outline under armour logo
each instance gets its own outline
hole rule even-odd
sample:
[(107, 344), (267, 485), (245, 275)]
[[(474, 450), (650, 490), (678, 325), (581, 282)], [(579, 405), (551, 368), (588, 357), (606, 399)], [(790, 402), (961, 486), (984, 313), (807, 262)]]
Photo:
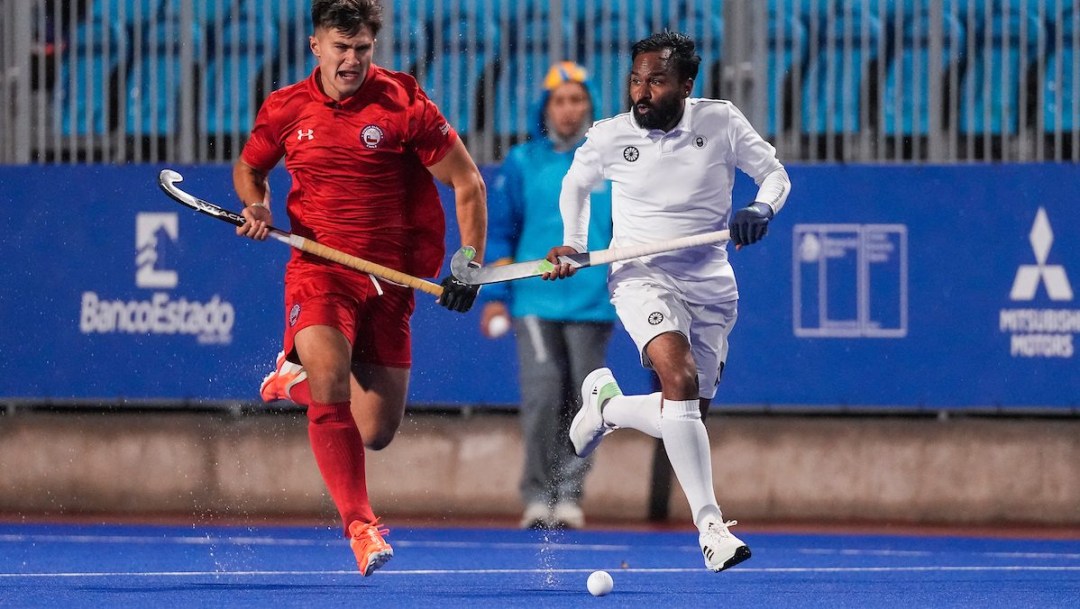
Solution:
[(302, 130), (298, 130), (297, 136), (297, 140), (301, 141), (306, 138), (308, 140), (314, 140), (314, 130), (312, 129), (304, 130), (300, 129)]
[(1040, 282), (1045, 282), (1046, 290), (1051, 300), (1058, 301), (1073, 300), (1073, 292), (1063, 265), (1047, 265), (1046, 261), (1053, 242), (1053, 233), (1045, 209), (1040, 206), (1029, 235), (1029, 239), (1036, 259), (1036, 265), (1021, 265), (1018, 270), (1010, 294), (1010, 300), (1028, 301), (1033, 300)]

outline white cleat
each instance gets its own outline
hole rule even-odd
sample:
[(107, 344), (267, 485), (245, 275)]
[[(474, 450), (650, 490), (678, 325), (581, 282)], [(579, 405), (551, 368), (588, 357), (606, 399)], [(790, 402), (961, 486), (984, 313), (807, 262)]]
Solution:
[(558, 529), (565, 529), (578, 530), (584, 528), (585, 524), (585, 518), (583, 510), (578, 504), (570, 502), (558, 502), (552, 511), (551, 520), (551, 528)]
[(602, 410), (608, 400), (622, 393), (615, 379), (608, 368), (599, 368), (588, 375), (584, 381), (581, 389), (582, 403), (569, 428), (569, 435), (576, 454), (583, 458), (592, 453), (604, 436), (615, 428), (606, 424), (603, 419)]
[(523, 529), (528, 529), (539, 530), (547, 528), (551, 513), (551, 508), (544, 502), (530, 502), (526, 507), (519, 525)]
[(752, 555), (747, 545), (732, 534), (727, 528), (738, 523), (734, 520), (726, 522), (711, 516), (707, 521), (706, 528), (699, 534), (699, 543), (701, 547), (706, 567), (715, 572), (719, 572), (747, 560)]

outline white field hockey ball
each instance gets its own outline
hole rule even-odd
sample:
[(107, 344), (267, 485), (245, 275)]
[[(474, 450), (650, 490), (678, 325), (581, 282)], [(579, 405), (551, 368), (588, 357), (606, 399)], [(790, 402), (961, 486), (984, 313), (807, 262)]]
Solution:
[(603, 596), (611, 592), (613, 588), (613, 579), (610, 574), (602, 570), (598, 570), (590, 574), (587, 581), (587, 587), (590, 593), (594, 596)]

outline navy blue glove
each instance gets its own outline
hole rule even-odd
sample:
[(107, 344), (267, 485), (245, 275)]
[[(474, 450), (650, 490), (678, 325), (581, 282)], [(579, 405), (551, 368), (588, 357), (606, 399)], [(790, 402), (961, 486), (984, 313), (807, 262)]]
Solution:
[[(472, 307), (481, 285), (470, 285), (463, 282), (451, 274), (444, 278), (441, 282), (444, 291), (437, 302), (444, 307), (450, 310), (463, 313), (468, 311)], [(478, 264), (470, 261), (469, 266), (479, 268)]]
[(769, 221), (773, 216), (773, 211), (766, 203), (755, 202), (737, 211), (729, 225), (731, 240), (736, 246), (745, 246), (755, 243), (763, 238), (767, 233)]

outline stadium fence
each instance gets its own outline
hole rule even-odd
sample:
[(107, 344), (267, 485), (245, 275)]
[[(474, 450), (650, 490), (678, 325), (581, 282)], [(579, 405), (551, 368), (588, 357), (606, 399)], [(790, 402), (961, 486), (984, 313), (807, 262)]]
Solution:
[[(466, 140), (478, 162), (498, 162), (511, 145), (528, 136), (540, 79), (550, 63), (569, 58), (589, 67), (605, 117), (625, 110), (630, 47), (635, 40), (665, 28), (693, 34), (703, 60), (694, 95), (730, 98), (777, 147), (784, 161), (893, 163), (994, 161), (1027, 162), (1080, 159), (1080, 11), (1071, 0), (536, 0), (406, 0), (385, 3), (385, 24), (377, 46), (376, 63), (413, 73)], [(147, 162), (227, 162), (235, 158), (262, 99), (272, 90), (304, 78), (315, 65), (306, 40), (312, 28), (306, 0), (0, 0), (0, 132), (0, 163)]]

